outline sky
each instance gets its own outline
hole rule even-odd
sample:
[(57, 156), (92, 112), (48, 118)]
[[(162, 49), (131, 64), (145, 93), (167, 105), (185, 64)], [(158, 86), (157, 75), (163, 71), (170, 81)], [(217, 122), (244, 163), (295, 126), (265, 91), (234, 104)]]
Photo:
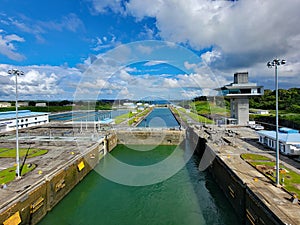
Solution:
[(285, 59), (287, 63), (279, 67), (279, 88), (300, 87), (300, 25), (300, 0), (279, 1), (275, 0), (145, 0), (55, 0), (48, 1), (27, 0), (0, 0), (0, 101), (15, 100), (15, 76), (8, 74), (8, 70), (15, 69), (23, 71), (24, 75), (18, 77), (19, 100), (63, 100), (130, 99), (190, 99), (198, 96), (217, 94), (213, 89), (233, 82), (233, 73), (249, 71), (249, 81), (262, 85), (267, 89), (274, 89), (274, 68), (267, 68), (266, 63), (276, 58)]

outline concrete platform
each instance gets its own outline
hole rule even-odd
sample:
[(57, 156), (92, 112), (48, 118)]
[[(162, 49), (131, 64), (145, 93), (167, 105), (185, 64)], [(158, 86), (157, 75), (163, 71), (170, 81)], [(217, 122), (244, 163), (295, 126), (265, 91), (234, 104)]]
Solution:
[[(89, 148), (96, 144), (101, 138), (101, 133), (94, 134), (92, 130), (87, 130), (89, 133), (74, 135), (72, 126), (61, 128), (63, 127), (50, 125), (48, 128), (44, 126), (39, 128), (30, 129), (26, 131), (24, 130), (20, 132), (19, 144), (19, 148), (31, 148), (44, 149), (48, 151), (48, 153), (40, 156), (26, 159), (26, 163), (36, 164), (36, 168), (32, 171), (26, 174), (19, 179), (14, 180), (4, 185), (0, 184), (2, 187), (0, 189), (0, 211), (7, 205), (23, 193), (27, 191), (37, 183), (41, 182), (56, 169), (63, 168), (66, 163), (78, 156), (83, 154)], [(15, 136), (12, 134), (3, 135), (0, 139), (0, 147), (11, 148), (15, 148)], [(16, 158), (0, 158), (1, 170), (14, 166), (16, 162)], [(52, 130), (52, 135), (50, 138), (44, 134)], [(22, 163), (25, 157), (20, 157), (20, 166)]]

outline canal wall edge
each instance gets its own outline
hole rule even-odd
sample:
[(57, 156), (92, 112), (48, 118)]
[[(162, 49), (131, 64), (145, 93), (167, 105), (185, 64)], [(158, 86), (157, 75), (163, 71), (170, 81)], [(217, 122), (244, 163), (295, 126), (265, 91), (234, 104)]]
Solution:
[(243, 224), (250, 225), (262, 225), (266, 224), (271, 225), (286, 225), (277, 215), (273, 213), (270, 209), (251, 188), (245, 183), (242, 180), (222, 159), (218, 154), (216, 150), (206, 139), (201, 137), (191, 129), (189, 130), (191, 138), (193, 142), (197, 141), (195, 154), (196, 153), (199, 157), (201, 159), (203, 155), (214, 155), (214, 160), (209, 164), (208, 171), (213, 175), (214, 179), (225, 195), (231, 204), (233, 208)]

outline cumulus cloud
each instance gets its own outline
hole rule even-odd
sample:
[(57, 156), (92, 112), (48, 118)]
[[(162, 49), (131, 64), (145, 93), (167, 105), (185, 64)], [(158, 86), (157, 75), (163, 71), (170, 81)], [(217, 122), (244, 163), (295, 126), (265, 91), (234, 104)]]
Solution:
[[(300, 56), (300, 27), (298, 24), (300, 17), (299, 11), (300, 5), (300, 1), (296, 0), (290, 0), (283, 3), (279, 0), (266, 1), (260, 0), (226, 1), (222, 0), (188, 0), (184, 1), (180, 0), (130, 0), (123, 3), (120, 1), (111, 1), (110, 5), (107, 1), (95, 1), (101, 6), (100, 9), (107, 9), (111, 7), (114, 12), (118, 12), (122, 11), (122, 15), (130, 15), (135, 17), (139, 21), (149, 17), (154, 18), (158, 36), (164, 40), (187, 45), (194, 49), (201, 50), (205, 48), (211, 49), (201, 56), (202, 60), (208, 64), (215, 73), (223, 74), (227, 72), (232, 76), (233, 72), (241, 70), (252, 70), (253, 74), (261, 72), (260, 76), (265, 76), (271, 79), (272, 73), (265, 69), (258, 68), (264, 63), (276, 57), (287, 58), (289, 70), (289, 75), (293, 74), (293, 77), (299, 76), (300, 72), (297, 62)], [(299, 81), (293, 85), (300, 85)]]
[(225, 1), (189, 0), (185, 1), (177, 0), (148, 0), (142, 1), (136, 0), (132, 0), (126, 3), (126, 10), (137, 18), (150, 17), (156, 18), (156, 24), (160, 32), (161, 37), (167, 40), (184, 43), (188, 43), (193, 47), (199, 49), (213, 45), (220, 46), (223, 51), (241, 53), (255, 50), (259, 50), (263, 47), (271, 48), (275, 44), (281, 44), (283, 49), (289, 46), (287, 39), (299, 34), (299, 26), (297, 26), (299, 18), (298, 10), (300, 5), (300, 1), (292, 0), (282, 5), (280, 0), (268, 1), (249, 0), (239, 1)]
[(214, 62), (220, 58), (221, 58), (221, 52), (216, 50), (211, 50), (213, 51), (208, 51), (201, 55), (202, 60), (206, 63), (208, 64), (212, 64), (210, 63)]
[[(75, 68), (67, 68), (63, 66), (51, 66), (45, 65), (41, 66), (37, 65), (33, 65), (29, 66), (24, 66), (17, 69), (24, 71), (24, 75), (18, 77), (18, 90), (20, 99), (40, 99), (51, 98), (56, 99), (67, 98), (71, 99), (75, 88), (76, 88), (76, 84), (81, 77), (81, 73)], [(11, 66), (4, 64), (0, 64), (0, 82), (2, 85), (2, 92), (0, 93), (0, 97), (11, 100), (15, 98), (15, 76), (7, 75), (7, 70), (12, 69)]]

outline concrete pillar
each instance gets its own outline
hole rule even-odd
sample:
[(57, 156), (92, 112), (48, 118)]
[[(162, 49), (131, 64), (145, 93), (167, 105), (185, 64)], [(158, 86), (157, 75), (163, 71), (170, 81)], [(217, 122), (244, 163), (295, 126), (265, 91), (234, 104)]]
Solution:
[(249, 99), (247, 98), (236, 98), (235, 101), (235, 110), (237, 122), (238, 125), (247, 125), (247, 124), (249, 120)]

